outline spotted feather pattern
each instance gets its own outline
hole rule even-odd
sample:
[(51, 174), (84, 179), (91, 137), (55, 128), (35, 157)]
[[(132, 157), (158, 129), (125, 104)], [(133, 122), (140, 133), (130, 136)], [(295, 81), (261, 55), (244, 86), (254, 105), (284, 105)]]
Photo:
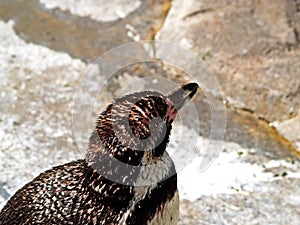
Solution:
[[(0, 225), (31, 224), (56, 224), (69, 225), (103, 224), (122, 225), (177, 224), (179, 205), (177, 187), (177, 177), (174, 164), (165, 149), (168, 143), (174, 117), (176, 110), (172, 103), (181, 104), (180, 100), (185, 98), (182, 93), (186, 92), (183, 86), (184, 91), (176, 90), (169, 95), (165, 96), (157, 92), (148, 91), (131, 94), (117, 99), (100, 114), (96, 123), (96, 127), (91, 136), (85, 159), (79, 160), (55, 167), (42, 173), (15, 193), (0, 212)], [(198, 86), (193, 85), (187, 88), (190, 96)]]

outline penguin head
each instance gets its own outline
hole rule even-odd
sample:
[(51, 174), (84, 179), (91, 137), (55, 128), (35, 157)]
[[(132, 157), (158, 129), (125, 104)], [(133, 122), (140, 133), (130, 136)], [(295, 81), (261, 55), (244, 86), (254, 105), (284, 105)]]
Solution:
[[(190, 83), (177, 88), (166, 95), (153, 91), (145, 91), (133, 93), (116, 99), (113, 103), (108, 106), (104, 112), (100, 114), (96, 126), (96, 134), (98, 137), (97, 145), (102, 145), (101, 149), (110, 153), (112, 156), (121, 161), (133, 165), (139, 165), (145, 152), (151, 152), (153, 157), (158, 157), (162, 156), (169, 141), (170, 132), (172, 128), (172, 124), (179, 110), (183, 107), (186, 102), (192, 98), (197, 91), (198, 87), (197, 83)], [(91, 137), (91, 141), (95, 143)]]

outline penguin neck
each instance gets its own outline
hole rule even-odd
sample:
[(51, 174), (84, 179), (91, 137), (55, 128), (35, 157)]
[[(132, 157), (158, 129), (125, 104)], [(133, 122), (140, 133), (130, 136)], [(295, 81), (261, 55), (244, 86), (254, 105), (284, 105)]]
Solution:
[[(125, 145), (122, 144), (111, 128), (111, 124), (99, 120), (96, 128), (92, 133), (87, 151), (86, 158), (87, 164), (101, 175), (110, 180), (124, 184), (131, 185), (146, 185), (159, 182), (167, 177), (169, 169), (175, 170), (174, 164), (166, 151), (166, 147), (169, 141), (169, 137), (171, 132), (171, 125), (169, 125), (162, 135), (155, 134), (159, 137), (163, 136), (159, 142), (159, 138), (152, 137), (144, 148), (146, 150), (134, 150)], [(158, 174), (157, 179), (152, 178), (150, 174)], [(139, 176), (145, 176), (144, 180), (139, 179)]]

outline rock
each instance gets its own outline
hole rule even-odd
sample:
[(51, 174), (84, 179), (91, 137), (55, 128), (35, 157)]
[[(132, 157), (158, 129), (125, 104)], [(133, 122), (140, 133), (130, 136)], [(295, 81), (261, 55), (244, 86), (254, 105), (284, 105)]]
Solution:
[[(294, 117), (290, 119), (283, 121), (276, 121), (273, 123), (272, 123), (279, 131), (283, 136), (292, 141), (297, 148), (298, 149), (300, 149), (300, 111), (299, 109), (297, 116)], [(300, 152), (299, 153), (300, 155)]]
[[(70, 13), (74, 11), (78, 13), (78, 9), (74, 9), (80, 2), (72, 3), (73, 1), (65, 1), (55, 6), (54, 2), (44, 5), (40, 2), (35, 0), (23, 0), (12, 3), (11, 1), (4, 0), (0, 2), (0, 18), (7, 21), (13, 19), (15, 23), (14, 28), (19, 35), (26, 41), (46, 46), (61, 52), (66, 52), (75, 57), (90, 61), (102, 55), (109, 50), (116, 47), (121, 44), (139, 40), (152, 39), (162, 24), (170, 6), (170, 1), (166, 0), (152, 1), (153, 0), (141, 1), (143, 3), (138, 7), (134, 4), (129, 7), (128, 1), (119, 1), (117, 6), (130, 12), (129, 14), (121, 14), (126, 17), (118, 20), (114, 15), (111, 19), (107, 9), (105, 15), (110, 17), (109, 21), (100, 22), (92, 18), (94, 14), (99, 20), (95, 5), (96, 1), (89, 6), (81, 7), (80, 11), (88, 10), (85, 15), (90, 14), (84, 17)], [(105, 3), (105, 6), (112, 8), (114, 4)], [(64, 9), (69, 9), (69, 11), (63, 11), (58, 8), (59, 5)]]
[[(72, 119), (72, 101), (75, 89), (81, 76), (86, 68), (86, 64), (77, 59), (73, 59), (65, 53), (60, 53), (44, 47), (25, 42), (16, 35), (13, 30), (13, 21), (6, 23), (0, 20), (0, 71), (2, 78), (0, 81), (1, 93), (0, 121), (1, 133), (5, 135), (1, 140), (0, 148), (1, 156), (0, 165), (1, 171), (0, 190), (6, 190), (10, 195), (41, 172), (49, 167), (75, 159), (81, 156), (81, 152), (76, 150), (76, 146), (73, 139), (71, 119)], [(8, 195), (1, 195), (6, 199)], [(5, 184), (4, 188), (1, 184)]]
[(116, 2), (111, 2), (103, 0), (98, 1), (90, 0), (80, 1), (68, 0), (64, 0), (60, 1), (58, 0), (50, 1), (40, 0), (41, 3), (45, 5), (45, 7), (49, 9), (53, 9), (57, 8), (63, 11), (68, 11), (73, 14), (78, 15), (82, 17), (89, 17), (95, 20), (104, 22), (113, 21), (127, 17), (128, 15), (136, 10), (141, 6), (142, 2), (138, 0), (133, 1), (125, 0), (120, 0)]
[(200, 172), (201, 157), (194, 157), (194, 161), (178, 174), (179, 188), (182, 197), (181, 206), (181, 218), (179, 224), (250, 224), (298, 224), (300, 210), (298, 206), (300, 199), (298, 186), (300, 182), (299, 176), (300, 164), (299, 160), (294, 161), (290, 158), (273, 160), (270, 156), (260, 156), (252, 149), (246, 149), (234, 143), (224, 142), (222, 146), (223, 150), (219, 156), (207, 170)]
[(249, 110), (269, 121), (288, 119), (295, 114), (300, 107), (300, 68), (297, 63), (300, 59), (300, 51), (298, 45), (297, 28), (300, 20), (290, 23), (291, 19), (299, 15), (292, 11), (294, 4), (290, 1), (225, 1), (191, 1), (183, 7), (180, 0), (175, 0), (162, 29), (161, 29), (155, 39), (177, 43), (192, 50), (200, 57), (205, 60), (216, 76), (224, 92), (224, 96), (232, 105)]
[(194, 225), (205, 224), (227, 224), (234, 225), (243, 224), (247, 225), (260, 224), (286, 224), (297, 225), (299, 220), (299, 200), (299, 190), (295, 189), (295, 186), (299, 185), (299, 179), (288, 178), (290, 179), (279, 179), (275, 181), (261, 183), (261, 187), (250, 193), (236, 193), (235, 195), (223, 194), (212, 196), (203, 196), (195, 201), (182, 200), (181, 205), (181, 212), (182, 216), (179, 222), (180, 225), (190, 224)]

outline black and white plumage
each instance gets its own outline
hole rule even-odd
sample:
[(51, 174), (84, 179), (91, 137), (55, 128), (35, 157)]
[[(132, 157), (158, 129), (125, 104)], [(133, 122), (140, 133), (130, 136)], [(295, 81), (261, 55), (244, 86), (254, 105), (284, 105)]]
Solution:
[(177, 187), (177, 177), (174, 164), (165, 149), (168, 143), (173, 121), (178, 111), (197, 91), (198, 85), (194, 83), (189, 83), (177, 89), (165, 96), (157, 92), (147, 91), (130, 94), (117, 99), (100, 114), (96, 123), (96, 127), (91, 136), (85, 159), (58, 166), (44, 172), (15, 193), (0, 212), (0, 225), (25, 224), (105, 224), (125, 225), (177, 224), (179, 209), (179, 203)]

